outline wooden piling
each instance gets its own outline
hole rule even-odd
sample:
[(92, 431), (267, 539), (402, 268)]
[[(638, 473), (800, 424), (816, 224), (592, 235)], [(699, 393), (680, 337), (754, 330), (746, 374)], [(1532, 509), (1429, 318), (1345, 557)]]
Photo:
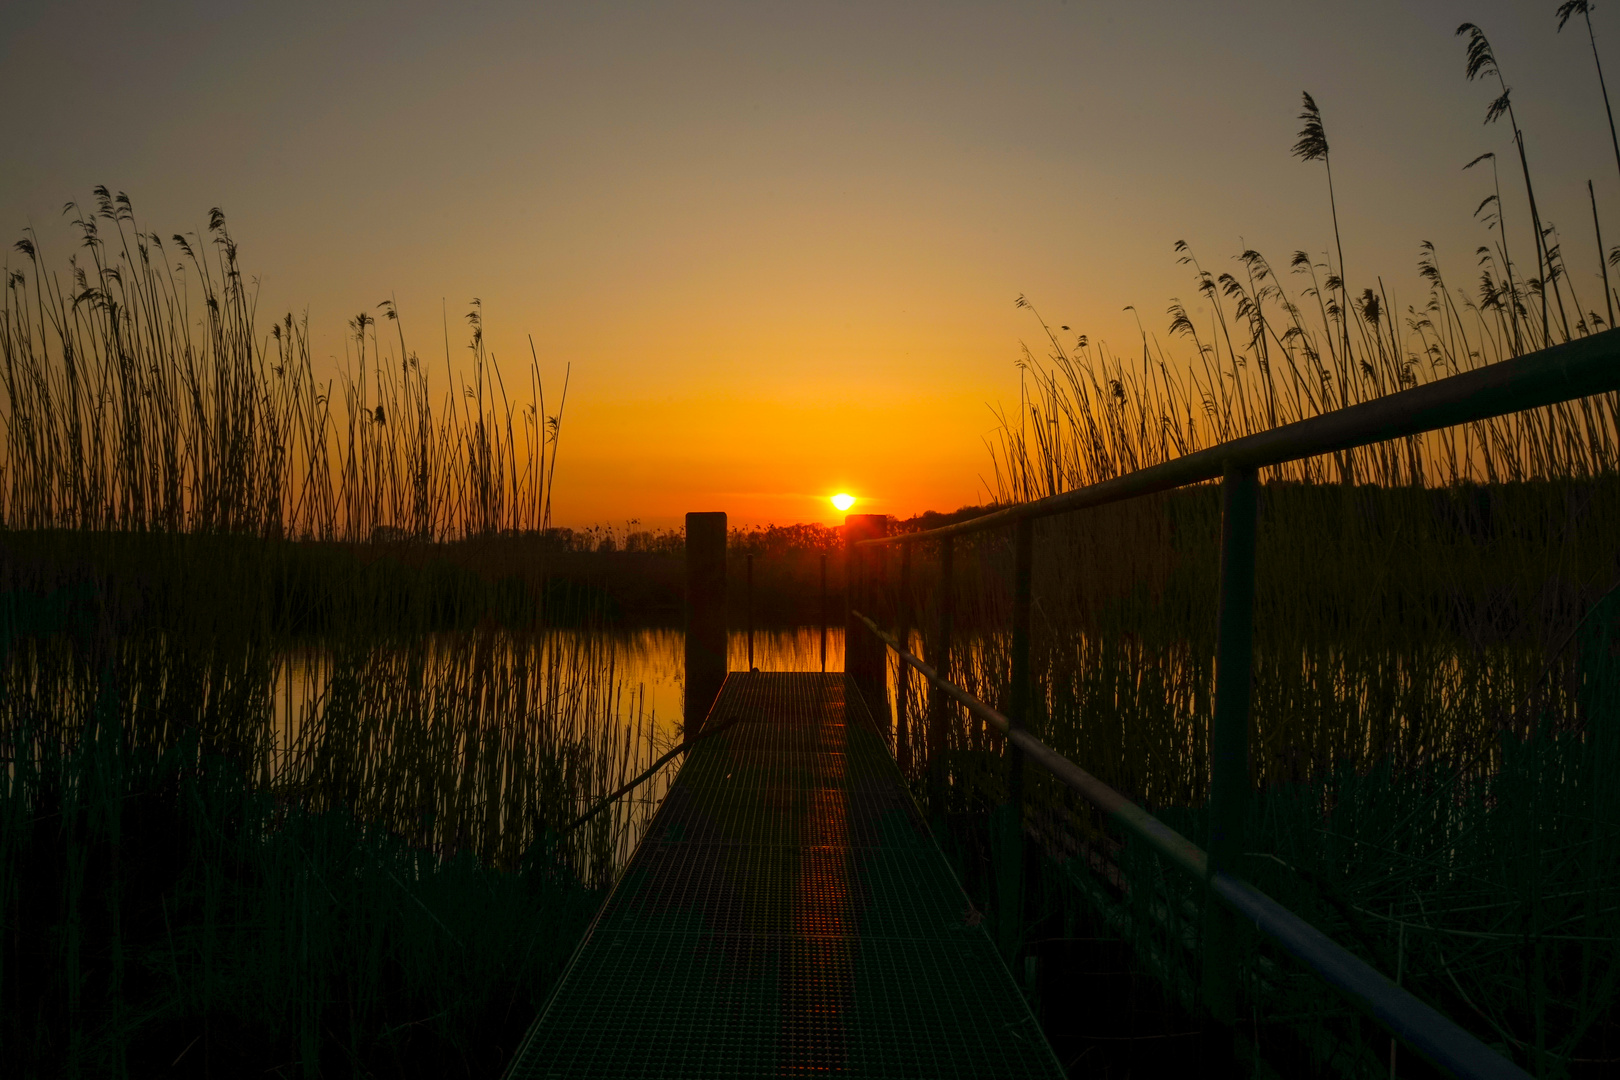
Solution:
[(727, 518), (725, 512), (694, 512), (686, 514), (686, 547), (687, 579), (686, 602), (684, 729), (688, 737), (698, 733), (725, 680), (728, 668), (726, 630), (726, 556)]
[(821, 670), (824, 674), (827, 669), (827, 645), (829, 614), (828, 609), (827, 582), (827, 554), (824, 550), (820, 556), (820, 613), (821, 617), (820, 636), (820, 654)]
[(845, 641), (845, 670), (851, 676), (875, 721), (886, 731), (888, 727), (889, 715), (886, 688), (886, 657), (884, 644), (855, 619), (854, 611), (862, 611), (876, 620), (881, 620), (880, 603), (870, 562), (882, 549), (862, 549), (855, 546), (859, 541), (887, 534), (887, 519), (885, 515), (851, 514), (845, 520), (847, 614)]

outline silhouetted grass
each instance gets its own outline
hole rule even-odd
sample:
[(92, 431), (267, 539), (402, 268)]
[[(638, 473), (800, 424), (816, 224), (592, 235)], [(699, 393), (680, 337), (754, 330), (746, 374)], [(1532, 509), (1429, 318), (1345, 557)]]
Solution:
[(391, 334), (367, 311), (350, 320), (345, 372), (322, 384), (311, 363), (308, 325), (290, 314), (264, 328), (222, 211), (212, 210), (207, 236), (175, 234), (169, 241), (138, 226), (129, 198), (98, 186), (94, 212), (67, 206), (82, 240), (64, 272), (51, 269), (31, 232), (15, 245), (21, 268), (8, 265), (4, 306), (0, 313), (0, 415), (4, 421), (4, 486), (0, 490), (0, 526), (11, 529), (59, 528), (217, 532), (313, 539), (452, 538), (549, 527), (555, 461), (567, 387), (549, 414), (536, 357), (531, 355), (526, 388), (510, 396), (495, 358), (486, 348), (481, 302), (470, 302), (466, 362), (454, 362), (444, 327), (443, 390), (434, 390), (433, 362), (407, 348), (401, 313), (390, 299), (378, 305)]
[(181, 1057), (178, 1072), (493, 1073), (511, 1051), (649, 813), (658, 787), (559, 840), (554, 832), (663, 751), (649, 714), (621, 695), (614, 642), (584, 605), (550, 628), (545, 609), (503, 613), (497, 593), (461, 588), (457, 625), (432, 630), (433, 605), (390, 595), (390, 576), (322, 574), (328, 605), (316, 634), (287, 632), (284, 602), (299, 561), (284, 543), (246, 538), (90, 533), (56, 561), (17, 552), (50, 537), (8, 536), (0, 566), (0, 737), (7, 768), (0, 776), (0, 1000), (15, 1075), (152, 1075)]
[(528, 555), (569, 556), (549, 520), (562, 402), (549, 415), (533, 361), (523, 396), (508, 396), (472, 302), (467, 363), (446, 356), (442, 393), (405, 340), (394, 304), (351, 320), (347, 374), (320, 384), (310, 362), (308, 328), (290, 315), (263, 331), (224, 216), (214, 211), (206, 237), (162, 239), (137, 227), (128, 199), (98, 188), (95, 212), (70, 211), (84, 241), (63, 273), (50, 272), (31, 235), (19, 243), (0, 318), (0, 821), (0, 1036), (9, 1075), (492, 1075), (504, 1064), (656, 802), (660, 780), (564, 837), (557, 830), (664, 751), (644, 702), (622, 688), (606, 592)]
[[(1616, 895), (1620, 894), (1620, 747), (1613, 722), (1620, 713), (1620, 592), (1612, 537), (1620, 523), (1620, 491), (1612, 477), (1424, 488), (1271, 483), (1262, 487), (1251, 775), (1255, 788), (1244, 873), (1347, 946), (1540, 1075), (1599, 1074), (1620, 1040)], [(1204, 843), (1214, 671), (1219, 494), (1204, 487), (1040, 523), (1035, 534), (1034, 730), (1060, 752)], [(1027, 913), (1031, 941), (1065, 935), (1065, 904), (1104, 914), (1185, 1007), (1197, 1009), (1200, 888), (1115, 837), (1075, 798), (1037, 777), (1031, 781), (1030, 824), (1051, 861)], [(1345, 1076), (1387, 1072), (1386, 1040), (1286, 959), (1258, 947), (1248, 953), (1249, 1028), (1267, 1053), (1307, 1041), (1315, 1070), (1337, 1054)], [(957, 636), (956, 680), (993, 705), (1008, 702), (1011, 537), (986, 536), (958, 546)], [(957, 813), (984, 814), (1006, 787), (997, 741), (956, 715), (946, 747)], [(914, 790), (926, 796), (925, 699), (914, 680), (909, 689)], [(924, 557), (914, 569), (924, 605), (914, 618), (926, 654), (936, 615), (936, 568)]]
[[(1620, 397), (1610, 394), (1263, 471), (1251, 771), (1255, 789), (1244, 874), (1538, 1076), (1604, 1075), (1620, 1057), (1620, 907), (1620, 740), (1620, 568), (1612, 540), (1620, 529)], [(1230, 272), (1209, 272), (1179, 243), (1207, 315), (1172, 302), (1168, 338), (1142, 330), (1140, 352), (1114, 350), (1041, 321), (1042, 355), (1026, 349), (1018, 413), (1005, 416), (995, 450), (999, 501), (1015, 503), (1095, 483), (1227, 441), (1602, 330), (1609, 320), (1580, 305), (1553, 230), (1529, 207), (1538, 266), (1527, 272), (1510, 259), (1499, 187), (1479, 207), (1489, 233), (1469, 290), (1454, 289), (1432, 244), (1420, 245), (1425, 300), (1399, 313), (1381, 280), (1347, 285), (1337, 267), (1296, 252), (1285, 275), (1251, 249)], [(1203, 843), (1213, 696), (1219, 493), (1207, 486), (1040, 522), (1035, 532), (1034, 728), (1049, 744)], [(1116, 836), (1070, 795), (1034, 778), (1029, 825), (1045, 852), (1026, 913), (1031, 941), (1071, 934), (1079, 909), (1133, 943), (1137, 959), (1190, 1011), (1197, 1011), (1202, 890)], [(1256, 943), (1245, 951), (1243, 1041), (1281, 1068), (1366, 1077), (1413, 1068), (1379, 1033), (1283, 956)], [(956, 679), (993, 705), (1007, 701), (1011, 533), (958, 541)], [(1006, 792), (997, 740), (953, 713), (947, 752), (961, 850), (988, 852), (984, 815)], [(1513, 113), (1485, 36), (1467, 25), (1467, 74), (1499, 83), (1490, 118)], [(919, 551), (920, 639), (931, 640), (937, 601), (934, 565)], [(1327, 159), (1320, 109), (1307, 95), (1299, 156)], [(909, 752), (921, 796), (928, 750), (914, 719)], [(925, 715), (920, 688), (912, 682), (910, 716)], [(1513, 145), (1530, 182), (1517, 125)]]

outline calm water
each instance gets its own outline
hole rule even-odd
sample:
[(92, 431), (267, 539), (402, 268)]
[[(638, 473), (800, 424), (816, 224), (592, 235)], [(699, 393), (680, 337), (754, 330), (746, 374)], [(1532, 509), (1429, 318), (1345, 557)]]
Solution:
[[(530, 636), (503, 635), (494, 640), (447, 634), (404, 645), (378, 643), (366, 658), (363, 696), (379, 698), (371, 707), (391, 712), (390, 701), (408, 701), (420, 715), (444, 718), (459, 730), (490, 730), (517, 716), (550, 716), (554, 734), (608, 748), (609, 774), (596, 778), (591, 790), (578, 792), (580, 812), (681, 742), (684, 698), (684, 633), (673, 629), (644, 629), (605, 634), (562, 630)], [(273, 703), (277, 745), (269, 752), (275, 774), (297, 759), (301, 736), (324, 711), (333, 694), (334, 654), (313, 643), (283, 654), (274, 677)], [(754, 632), (752, 665), (763, 671), (822, 671), (820, 629), (816, 627)], [(623, 866), (677, 772), (667, 767), (617, 804), (612, 845), (614, 866)], [(730, 670), (748, 670), (749, 638), (742, 632), (729, 635)], [(828, 629), (826, 669), (843, 670), (843, 629)], [(368, 750), (387, 756), (389, 735), (369, 736)], [(366, 723), (387, 730), (388, 718), (372, 712)]]
[[(615, 637), (619, 658), (619, 679), (627, 701), (632, 694), (658, 719), (660, 734), (674, 735), (682, 716), (684, 703), (684, 633), (678, 629), (636, 630)], [(754, 666), (763, 671), (822, 671), (820, 627), (801, 627), (790, 630), (754, 631)], [(733, 671), (748, 671), (748, 639), (744, 631), (728, 634), (729, 669)], [(844, 634), (842, 626), (828, 629), (826, 671), (842, 671), (844, 663)]]
[[(677, 629), (641, 629), (612, 633), (600, 644), (613, 650), (601, 669), (611, 671), (612, 693), (605, 695), (623, 726), (651, 731), (657, 745), (671, 746), (679, 741), (684, 701), (684, 633)], [(276, 681), (274, 707), (286, 746), (291, 744), (312, 708), (318, 708), (331, 675), (331, 653), (318, 647), (306, 647), (286, 656)], [(803, 627), (785, 630), (755, 630), (753, 637), (753, 666), (762, 671), (822, 671), (820, 627)], [(825, 670), (842, 671), (844, 662), (844, 628), (831, 626), (827, 633)], [(728, 642), (730, 671), (748, 671), (749, 647), (747, 632), (731, 632)], [(536, 651), (575, 644), (576, 632), (559, 631), (536, 641)]]

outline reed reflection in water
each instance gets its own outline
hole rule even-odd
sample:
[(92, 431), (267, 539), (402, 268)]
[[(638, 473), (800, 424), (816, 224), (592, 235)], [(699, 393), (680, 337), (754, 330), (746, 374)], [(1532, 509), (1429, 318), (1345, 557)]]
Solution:
[[(609, 671), (618, 691), (613, 695), (620, 724), (634, 726), (638, 714), (651, 724), (655, 742), (671, 746), (680, 740), (679, 720), (684, 706), (684, 633), (681, 629), (657, 628), (588, 635), (591, 641), (612, 649)], [(295, 741), (311, 708), (322, 702), (332, 676), (332, 652), (318, 644), (309, 644), (283, 653), (274, 698), (283, 748)], [(822, 671), (820, 627), (797, 627), (754, 631), (754, 665), (762, 671)], [(842, 672), (844, 664), (844, 628), (828, 628), (825, 671)], [(587, 635), (572, 631), (557, 631), (533, 644), (537, 654), (546, 649), (584, 647)], [(728, 664), (731, 671), (747, 671), (748, 643), (744, 630), (728, 634)]]
[[(440, 634), (421, 639), (336, 648), (314, 642), (283, 650), (273, 665), (273, 747), (267, 757), (267, 779), (353, 786), (330, 771), (376, 774), (381, 763), (419, 765), (419, 744), (445, 744), (430, 758), (457, 757), (478, 772), (481, 810), (468, 816), (465, 796), (428, 799), (441, 821), (432, 843), (445, 849), (473, 848), (514, 858), (537, 830), (556, 828), (680, 743), (684, 690), (684, 634), (675, 628), (607, 632), (551, 631), (537, 635)], [(678, 759), (638, 787), (578, 840), (593, 850), (576, 853), (580, 865), (611, 873), (630, 855), (677, 772)], [(820, 671), (822, 664), (819, 626), (754, 631), (754, 665), (764, 671)], [(748, 635), (738, 630), (729, 637), (730, 668), (747, 670)], [(832, 672), (843, 668), (843, 633), (829, 628), (826, 665)], [(344, 747), (365, 747), (362, 761), (336, 761), (328, 751), (336, 734)], [(518, 791), (559, 767), (565, 774), (528, 792)], [(445, 832), (447, 803), (456, 804), (463, 820)], [(388, 818), (401, 816), (390, 797)], [(412, 807), (424, 800), (413, 792)]]

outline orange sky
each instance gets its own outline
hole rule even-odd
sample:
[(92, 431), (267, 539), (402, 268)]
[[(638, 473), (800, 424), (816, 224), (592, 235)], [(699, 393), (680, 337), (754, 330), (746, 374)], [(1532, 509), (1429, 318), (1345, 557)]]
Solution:
[[(1252, 245), (1281, 267), (1296, 248), (1325, 252), (1331, 240), (1322, 170), (1290, 158), (1301, 88), (1325, 110), (1351, 278), (1381, 275), (1402, 309), (1419, 298), (1417, 243), (1433, 239), (1454, 280), (1467, 280), (1483, 230), (1469, 216), (1488, 188), (1460, 166), (1483, 150), (1510, 151), (1505, 128), (1481, 126), (1489, 88), (1465, 82), (1458, 21), (1482, 23), (1509, 74), (1545, 208), (1594, 297), (1588, 176), (1620, 241), (1620, 187), (1583, 32), (1554, 33), (1554, 4), (1446, 3), (1022, 4), (343, 5), (180, 6), (8, 3), (0, 26), (0, 228), (36, 227), (60, 260), (68, 250), (59, 208), (100, 182), (129, 193), (146, 225), (166, 234), (203, 227), (210, 206), (225, 208), (268, 315), (307, 307), (322, 363), (342, 355), (345, 320), (397, 295), (411, 349), (442, 360), (441, 302), (458, 358), (468, 300), (482, 297), (489, 341), (508, 373), (526, 365), (531, 333), (552, 387), (574, 365), (556, 495), (562, 524), (675, 525), (687, 509), (726, 509), (737, 524), (840, 519), (825, 497), (844, 488), (864, 498), (855, 509), (906, 514), (983, 501), (994, 406), (1017, 400), (1019, 342), (1037, 343), (1038, 324), (1013, 301), (1026, 293), (1048, 318), (1129, 350), (1141, 348), (1130, 303), (1161, 338), (1170, 297), (1196, 298), (1170, 247), (1184, 238), (1214, 267)], [(1521, 197), (1511, 169), (1502, 174), (1510, 211)]]

